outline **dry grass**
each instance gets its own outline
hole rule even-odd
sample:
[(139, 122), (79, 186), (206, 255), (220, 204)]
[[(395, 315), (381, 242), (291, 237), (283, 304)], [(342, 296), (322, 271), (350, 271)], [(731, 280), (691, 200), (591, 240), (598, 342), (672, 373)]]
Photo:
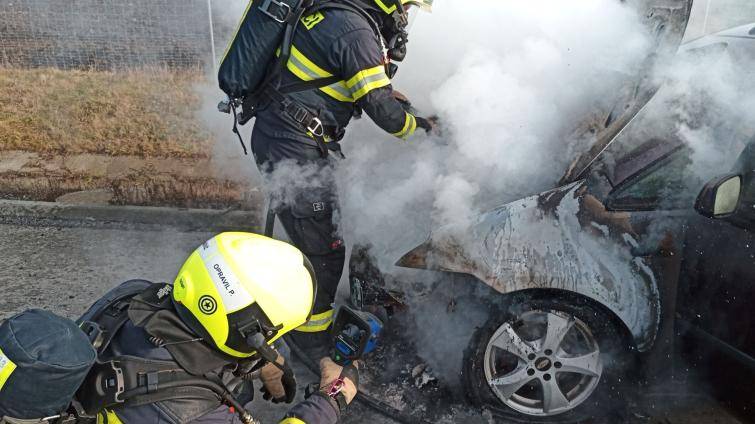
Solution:
[(22, 172), (0, 173), (0, 199), (13, 199), (47, 201), (52, 202), (62, 195), (75, 192), (105, 189), (112, 193), (111, 204), (121, 205), (168, 206), (187, 208), (228, 209), (253, 210), (263, 202), (260, 191), (252, 191), (242, 184), (224, 180), (217, 180), (209, 178), (187, 178), (161, 173), (144, 174), (139, 172), (117, 178), (95, 177), (82, 173), (31, 174)]
[(201, 74), (156, 69), (122, 72), (66, 71), (51, 69), (16, 69), (0, 68), (0, 149), (33, 151), (60, 154), (95, 153), (114, 155), (133, 155), (147, 157), (206, 157), (213, 143), (212, 137), (197, 123), (194, 113), (200, 101), (192, 87), (201, 80)]

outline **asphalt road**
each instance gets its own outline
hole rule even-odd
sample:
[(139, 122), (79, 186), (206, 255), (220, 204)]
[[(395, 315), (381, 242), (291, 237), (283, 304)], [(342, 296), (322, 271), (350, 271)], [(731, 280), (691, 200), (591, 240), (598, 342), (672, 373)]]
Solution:
[[(113, 286), (132, 278), (142, 278), (154, 281), (171, 281), (184, 259), (194, 248), (213, 235), (209, 233), (137, 228), (101, 228), (96, 225), (74, 228), (0, 224), (0, 317), (5, 317), (29, 308), (45, 308), (70, 318), (76, 318), (95, 300)], [(701, 423), (735, 424), (740, 422), (712, 403), (695, 401), (694, 407), (685, 406), (670, 415), (632, 419), (632, 423), (662, 424)], [(358, 404), (353, 404), (341, 421), (347, 424), (358, 423), (390, 424), (394, 422)], [(271, 405), (260, 398), (251, 405), (252, 412), (264, 423), (276, 423), (286, 412), (288, 405)], [(456, 415), (435, 422), (493, 423), (492, 418), (479, 415), (469, 416), (466, 412), (463, 417)], [(314, 381), (316, 377), (300, 364), (295, 362), (294, 366), (298, 379), (301, 393), (307, 384)], [(666, 403), (667, 399), (659, 399), (660, 404)], [(408, 405), (413, 409), (421, 405)]]

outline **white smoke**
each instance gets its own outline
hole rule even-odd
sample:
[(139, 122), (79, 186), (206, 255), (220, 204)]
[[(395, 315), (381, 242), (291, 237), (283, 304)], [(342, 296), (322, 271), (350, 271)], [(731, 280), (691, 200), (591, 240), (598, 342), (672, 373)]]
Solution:
[[(701, 179), (705, 180), (730, 171), (740, 152), (755, 133), (755, 120), (752, 113), (755, 108), (755, 69), (755, 52), (742, 49), (741, 40), (717, 38), (714, 43), (703, 40), (698, 43), (691, 43), (670, 66), (660, 72), (665, 84), (664, 95), (668, 100), (665, 114), (661, 114), (658, 118), (668, 120), (674, 123), (677, 136), (693, 150), (692, 158), (696, 175)], [(746, 44), (755, 44), (745, 39)]]
[[(569, 2), (554, 0), (513, 1), (469, 0), (437, 2), (433, 15), (419, 14), (411, 30), (408, 56), (393, 85), (409, 97), (424, 116), (438, 114), (444, 131), (440, 137), (417, 136), (408, 142), (399, 142), (379, 130), (367, 119), (352, 124), (343, 145), (347, 158), (339, 168), (344, 239), (351, 245), (368, 244), (382, 272), (399, 276), (400, 281), (431, 281), (444, 276), (395, 268), (395, 261), (440, 227), (463, 230), (479, 213), (487, 209), (553, 187), (582, 146), (569, 146), (565, 139), (581, 119), (597, 107), (606, 108), (616, 100), (616, 93), (626, 80), (634, 78), (651, 45), (639, 16), (615, 0), (592, 0)], [(407, 293), (414, 322), (408, 330), (422, 347), (422, 356), (451, 387), (460, 387), (455, 383), (464, 350), (475, 327), (484, 323), (488, 312), (463, 297), (473, 282), (448, 279), (426, 296)], [(458, 303), (459, 313), (447, 306)]]
[(441, 137), (419, 136), (407, 143), (397, 142), (375, 128), (367, 119), (352, 125), (343, 144), (348, 158), (342, 165), (343, 217), (342, 229), (351, 244), (370, 243), (385, 272), (403, 252), (420, 242), (434, 226), (451, 225), (463, 228), (480, 210), (549, 188), (563, 174), (574, 150), (564, 142), (565, 136), (593, 107), (610, 104), (621, 82), (634, 76), (650, 45), (641, 21), (629, 8), (613, 0), (566, 2), (555, 0), (515, 1), (471, 0), (460, 2), (437, 2), (433, 15), (420, 14), (411, 29), (408, 59), (402, 66), (393, 86), (406, 94), (425, 115), (438, 114), (445, 132)]
[[(713, 177), (731, 172), (741, 152), (755, 134), (755, 120), (751, 112), (755, 106), (755, 69), (755, 43), (750, 39), (714, 35), (682, 46), (676, 56), (659, 67), (653, 75), (660, 90), (630, 126), (609, 146), (605, 155), (619, 159), (651, 138), (662, 139), (672, 142), (681, 142), (691, 150), (691, 164), (683, 169), (679, 168), (676, 173), (685, 172), (685, 191), (669, 180), (669, 190), (676, 191), (675, 195), (669, 195), (668, 201), (673, 205), (681, 199), (687, 201), (695, 198), (704, 183)], [(735, 31), (747, 33), (751, 25)]]

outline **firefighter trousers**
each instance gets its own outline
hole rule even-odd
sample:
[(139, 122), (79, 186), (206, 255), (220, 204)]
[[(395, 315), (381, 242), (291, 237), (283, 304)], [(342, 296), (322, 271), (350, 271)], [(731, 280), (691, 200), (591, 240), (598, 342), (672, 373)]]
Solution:
[(306, 255), (313, 265), (318, 283), (318, 289), (312, 318), (309, 323), (297, 330), (305, 332), (315, 333), (327, 330), (333, 319), (333, 304), (345, 261), (345, 246), (339, 235), (336, 222), (339, 210), (337, 191), (333, 171), (336, 159), (332, 156), (323, 159), (315, 144), (268, 134), (255, 126), (252, 137), (252, 147), (257, 165), (264, 177), (276, 214), (292, 243)]

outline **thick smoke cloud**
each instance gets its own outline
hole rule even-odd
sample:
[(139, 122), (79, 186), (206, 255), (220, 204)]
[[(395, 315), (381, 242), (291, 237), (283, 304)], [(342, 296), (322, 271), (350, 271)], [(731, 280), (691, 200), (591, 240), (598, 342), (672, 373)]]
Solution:
[(448, 225), (463, 228), (479, 211), (552, 186), (581, 147), (566, 144), (565, 137), (592, 108), (609, 104), (622, 81), (634, 76), (649, 46), (640, 18), (619, 2), (608, 0), (571, 1), (541, 0), (527, 2), (472, 0), (461, 2), (437, 2), (433, 15), (419, 14), (411, 30), (410, 51), (394, 85), (410, 97), (424, 114), (438, 114), (445, 130), (441, 137), (420, 136), (405, 144), (377, 131), (368, 120), (353, 124), (343, 144), (349, 159), (340, 166), (343, 195), (343, 232), (351, 243), (372, 243), (382, 268), (390, 272), (390, 265), (406, 250), (421, 241), (435, 226)]
[(719, 37), (716, 43), (702, 42), (689, 44), (675, 61), (658, 73), (664, 84), (664, 98), (667, 112), (659, 117), (673, 123), (676, 135), (693, 150), (692, 160), (694, 172), (700, 179), (705, 180), (730, 171), (740, 152), (755, 133), (755, 120), (752, 113), (755, 108), (755, 70), (755, 54), (750, 46), (749, 52), (736, 40), (726, 46)]
[[(461, 232), (481, 211), (553, 187), (577, 153), (586, 147), (587, 140), (566, 141), (580, 121), (594, 109), (610, 107), (623, 83), (635, 77), (651, 45), (641, 19), (631, 9), (614, 0), (593, 0), (574, 2), (539, 0), (527, 2), (479, 0), (437, 2), (433, 15), (418, 14), (412, 28), (408, 60), (403, 64), (393, 86), (407, 95), (424, 115), (438, 114), (444, 131), (439, 137), (422, 135), (403, 143), (379, 131), (367, 118), (353, 124), (343, 145), (347, 156), (338, 173), (342, 195), (342, 232), (350, 245), (369, 244), (379, 268), (403, 281), (424, 282), (427, 290), (407, 290), (413, 322), (407, 324), (407, 330), (421, 347), (421, 356), (450, 387), (460, 387), (458, 377), (464, 351), (476, 326), (484, 324), (488, 313), (464, 295), (473, 284), (468, 280), (432, 273), (405, 270), (392, 266), (398, 258), (439, 228)], [(442, 278), (445, 282), (436, 287), (431, 284)]]

